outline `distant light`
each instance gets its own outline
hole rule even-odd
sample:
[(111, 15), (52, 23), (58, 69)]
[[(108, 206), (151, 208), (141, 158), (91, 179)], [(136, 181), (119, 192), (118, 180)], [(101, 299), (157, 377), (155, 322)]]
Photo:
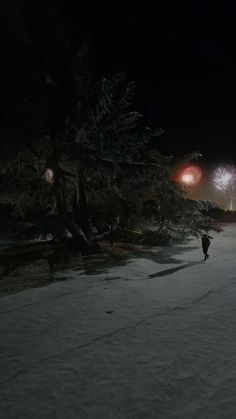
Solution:
[(177, 181), (186, 185), (191, 186), (198, 184), (202, 177), (202, 171), (199, 166), (193, 165), (191, 165), (185, 168), (180, 171), (177, 177)]
[(54, 181), (54, 174), (52, 169), (48, 168), (48, 170), (47, 168), (44, 174), (44, 177), (47, 183), (52, 184)]
[(194, 178), (193, 174), (184, 173), (182, 176), (182, 182), (183, 182), (190, 185), (190, 184), (194, 184)]
[(227, 190), (228, 188), (232, 186), (236, 179), (236, 173), (234, 167), (220, 167), (216, 169), (214, 173), (213, 180), (215, 186), (218, 190), (223, 191)]

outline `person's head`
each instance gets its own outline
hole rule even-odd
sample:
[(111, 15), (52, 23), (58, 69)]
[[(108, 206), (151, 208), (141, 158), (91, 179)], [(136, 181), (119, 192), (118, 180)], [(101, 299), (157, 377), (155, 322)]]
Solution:
[(203, 234), (203, 237), (207, 237), (207, 235), (205, 234)]

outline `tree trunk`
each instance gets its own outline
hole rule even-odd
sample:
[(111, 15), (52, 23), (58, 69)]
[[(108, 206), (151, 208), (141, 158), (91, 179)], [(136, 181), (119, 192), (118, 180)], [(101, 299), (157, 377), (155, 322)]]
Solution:
[(53, 170), (54, 176), (54, 183), (53, 187), (56, 200), (57, 209), (62, 225), (69, 231), (72, 236), (77, 247), (78, 247), (82, 254), (95, 253), (93, 252), (98, 249), (94, 245), (88, 238), (85, 231), (77, 225), (75, 221), (74, 222), (69, 214), (68, 215), (65, 199), (60, 181), (59, 169), (56, 152), (54, 154)]
[(89, 213), (86, 194), (85, 187), (85, 181), (82, 168), (81, 168), (77, 170), (76, 185), (76, 195), (74, 209), (74, 214), (75, 220), (78, 225), (85, 233), (89, 240), (92, 236), (92, 230), (91, 219), (89, 215)]

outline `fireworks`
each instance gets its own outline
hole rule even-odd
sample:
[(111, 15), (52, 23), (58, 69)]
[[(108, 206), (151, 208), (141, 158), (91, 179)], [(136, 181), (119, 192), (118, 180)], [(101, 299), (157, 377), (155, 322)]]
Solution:
[(200, 182), (202, 176), (202, 172), (199, 166), (193, 165), (192, 165), (182, 169), (182, 170), (178, 175), (178, 181), (188, 186), (193, 186)]
[(221, 191), (225, 191), (228, 189), (233, 187), (236, 179), (236, 173), (234, 167), (220, 167), (215, 170), (213, 177), (213, 181), (216, 188)]
[(182, 182), (189, 185), (194, 184), (194, 177), (192, 173), (183, 173), (182, 176)]
[(234, 167), (232, 166), (226, 166), (224, 167), (220, 167), (215, 170), (213, 176), (213, 181), (216, 188), (222, 194), (229, 199), (229, 208), (232, 212), (233, 208), (233, 200), (235, 191), (236, 181), (236, 171)]
[[(208, 180), (211, 179), (212, 183), (217, 191), (220, 196), (221, 194), (221, 201), (224, 200), (229, 209), (233, 211), (233, 203), (236, 198), (236, 167), (227, 164), (217, 167), (213, 172), (209, 174)], [(181, 184), (186, 187), (189, 192), (194, 192), (192, 188), (194, 188), (201, 181), (203, 174), (202, 169), (197, 165), (193, 164), (191, 165), (182, 167), (179, 171), (175, 176), (175, 180)], [(207, 179), (202, 183), (203, 191), (206, 190)]]

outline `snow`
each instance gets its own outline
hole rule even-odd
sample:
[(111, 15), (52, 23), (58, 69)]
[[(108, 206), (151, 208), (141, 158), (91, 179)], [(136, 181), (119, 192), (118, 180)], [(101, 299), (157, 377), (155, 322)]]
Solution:
[(67, 281), (56, 282), (47, 287), (30, 289), (1, 298), (0, 313), (0, 354), (0, 397), (1, 403), (0, 418), (7, 419), (131, 419), (233, 419), (236, 414), (236, 337), (235, 330), (236, 284), (235, 280), (236, 264), (235, 249), (236, 225), (229, 225), (222, 234), (215, 233), (209, 252), (210, 260), (203, 262), (200, 241), (194, 240), (187, 245), (176, 246), (174, 250), (166, 249), (170, 253), (166, 263), (158, 263), (156, 259), (132, 257), (124, 266), (114, 267), (95, 275), (87, 275), (81, 271), (65, 271), (57, 276), (66, 277)]

